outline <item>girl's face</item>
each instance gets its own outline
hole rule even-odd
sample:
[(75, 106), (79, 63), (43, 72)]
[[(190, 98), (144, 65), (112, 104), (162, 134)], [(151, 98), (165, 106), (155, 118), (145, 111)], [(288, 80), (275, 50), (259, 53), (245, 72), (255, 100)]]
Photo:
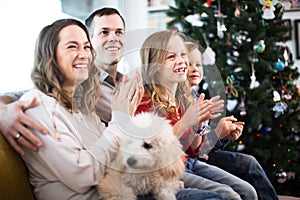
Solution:
[(197, 85), (202, 81), (203, 75), (202, 59), (202, 55), (200, 51), (197, 48), (188, 53), (189, 62), (189, 66), (187, 76), (187, 78), (191, 86), (193, 86)]
[(88, 78), (88, 73), (92, 58), (91, 46), (89, 42), (86, 34), (83, 29), (78, 26), (74, 25), (70, 25), (62, 29), (59, 34), (59, 40), (58, 44), (56, 48), (56, 57), (58, 65), (60, 70), (64, 76), (64, 82), (63, 87), (72, 87), (80, 83)]
[(158, 74), (160, 82), (167, 85), (182, 82), (186, 80), (188, 61), (187, 53), (184, 41), (178, 36), (175, 36), (170, 39), (170, 43), (167, 50), (167, 57), (164, 64), (163, 65), (159, 71)]

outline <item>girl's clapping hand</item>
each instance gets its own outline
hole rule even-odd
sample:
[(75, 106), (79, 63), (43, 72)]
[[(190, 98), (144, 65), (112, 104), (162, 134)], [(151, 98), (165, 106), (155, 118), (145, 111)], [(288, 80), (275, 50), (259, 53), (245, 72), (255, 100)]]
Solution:
[(224, 108), (224, 100), (220, 99), (220, 96), (216, 96), (212, 98), (208, 101), (210, 101), (212, 105), (212, 107), (211, 114), (212, 112), (211, 119), (213, 119), (221, 116), (222, 109)]

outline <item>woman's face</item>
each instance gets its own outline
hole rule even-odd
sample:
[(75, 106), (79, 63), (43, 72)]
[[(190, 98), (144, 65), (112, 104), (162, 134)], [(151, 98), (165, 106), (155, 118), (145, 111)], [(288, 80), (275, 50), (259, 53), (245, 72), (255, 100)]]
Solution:
[(170, 84), (178, 83), (182, 82), (186, 80), (186, 76), (188, 64), (188, 59), (184, 41), (178, 36), (175, 36), (170, 39), (170, 43), (167, 50), (167, 57), (165, 61), (165, 62), (161, 68), (158, 73), (159, 79), (162, 83), (169, 85)]
[(202, 55), (200, 51), (197, 48), (188, 53), (189, 62), (189, 66), (187, 76), (187, 78), (191, 86), (193, 86), (197, 85), (202, 81), (203, 75), (202, 59)]
[(62, 29), (59, 34), (59, 40), (58, 44), (56, 48), (56, 57), (58, 65), (60, 70), (64, 76), (64, 80), (63, 87), (72, 87), (77, 85), (82, 82), (88, 78), (88, 72), (91, 64), (92, 58), (91, 46), (89, 42), (86, 34), (83, 29), (78, 26), (74, 25), (70, 25)]

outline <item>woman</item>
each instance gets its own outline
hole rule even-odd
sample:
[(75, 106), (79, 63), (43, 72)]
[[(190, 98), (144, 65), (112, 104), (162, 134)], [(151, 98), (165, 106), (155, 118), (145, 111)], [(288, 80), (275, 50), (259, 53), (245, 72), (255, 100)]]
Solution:
[[(185, 42), (180, 33), (173, 31), (161, 31), (153, 34), (148, 37), (143, 44), (140, 52), (142, 67), (142, 75), (145, 86), (145, 94), (142, 100), (141, 105), (137, 108), (137, 112), (145, 112), (153, 110), (162, 114), (167, 118), (171, 120), (174, 127), (174, 132), (179, 137), (188, 156), (186, 162), (186, 169), (190, 174), (185, 174), (182, 179), (187, 187), (203, 189), (220, 193), (228, 199), (257, 199), (256, 193), (253, 187), (246, 182), (214, 166), (209, 165), (193, 158), (198, 154), (203, 141), (203, 124), (206, 120), (221, 116), (216, 112), (223, 107), (223, 101), (219, 101), (219, 97), (215, 97), (210, 100), (204, 100), (204, 94), (200, 95), (198, 103), (192, 102), (190, 90), (186, 80), (189, 64)], [(194, 133), (192, 127), (198, 128)]]
[[(44, 135), (35, 130), (35, 134), (43, 141), (44, 146), (36, 152), (26, 149), (26, 153), (23, 157), (29, 171), (29, 176), (36, 199), (99, 199), (99, 195), (95, 187), (104, 174), (105, 167), (113, 159), (118, 147), (120, 137), (118, 123), (115, 116), (117, 111), (118, 120), (127, 120), (128, 114), (134, 112), (144, 90), (139, 88), (142, 78), (136, 77), (134, 81), (124, 77), (119, 89), (115, 94), (112, 105), (113, 113), (113, 120), (106, 129), (97, 116), (93, 111), (100, 91), (98, 70), (93, 64), (95, 54), (86, 27), (80, 22), (74, 19), (58, 20), (42, 29), (36, 43), (34, 66), (31, 77), (35, 87), (25, 94), (21, 99), (31, 101), (34, 97), (38, 102), (38, 106), (26, 111), (29, 116), (43, 124), (49, 131), (49, 135)], [(132, 97), (129, 102), (128, 96)], [(23, 137), (19, 134), (18, 138)]]

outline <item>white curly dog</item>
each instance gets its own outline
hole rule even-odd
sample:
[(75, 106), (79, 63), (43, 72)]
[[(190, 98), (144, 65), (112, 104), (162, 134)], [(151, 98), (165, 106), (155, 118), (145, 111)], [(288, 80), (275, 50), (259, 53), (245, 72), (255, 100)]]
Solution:
[(107, 169), (103, 179), (98, 183), (98, 189), (101, 197), (105, 200), (132, 200), (137, 199), (137, 195), (141, 195), (152, 194), (155, 199), (160, 200), (176, 200), (175, 194), (179, 189), (183, 187), (183, 182), (179, 181), (180, 177), (184, 173), (185, 167), (182, 160), (184, 153), (181, 145), (178, 139), (174, 134), (170, 121), (153, 113), (142, 113), (131, 118), (130, 123), (126, 123), (122, 129), (123, 130), (120, 148), (114, 160)]

